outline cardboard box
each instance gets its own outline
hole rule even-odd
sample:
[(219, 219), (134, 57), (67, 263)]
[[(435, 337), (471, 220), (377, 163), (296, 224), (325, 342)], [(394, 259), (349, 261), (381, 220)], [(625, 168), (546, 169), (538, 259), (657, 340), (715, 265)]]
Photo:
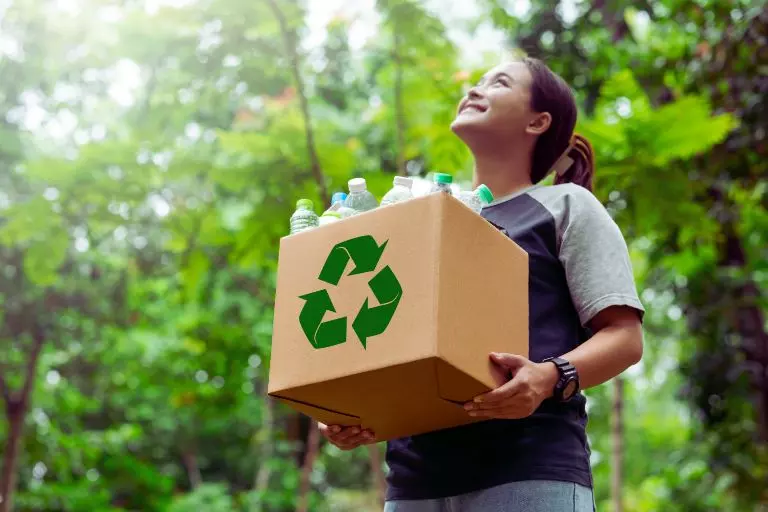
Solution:
[(494, 387), (489, 352), (500, 351), (528, 355), (528, 255), (502, 232), (448, 194), (434, 194), (364, 213), (317, 229), (286, 237), (281, 240), (268, 394), (325, 424), (357, 425), (374, 430), (379, 441), (480, 421), (467, 415), (460, 404)]

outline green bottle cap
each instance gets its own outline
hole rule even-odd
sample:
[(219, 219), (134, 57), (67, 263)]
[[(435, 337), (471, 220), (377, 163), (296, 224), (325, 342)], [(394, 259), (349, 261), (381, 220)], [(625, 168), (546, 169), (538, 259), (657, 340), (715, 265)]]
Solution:
[(453, 181), (452, 175), (445, 173), (435, 173), (434, 178), (434, 182), (436, 183), (447, 184), (451, 184)]
[(296, 204), (297, 209), (302, 208), (312, 210), (313, 208), (313, 204), (312, 200), (308, 199), (299, 199)]
[(482, 184), (476, 188), (476, 192), (482, 201), (486, 204), (490, 204), (494, 199), (493, 195), (490, 189), (486, 185)]

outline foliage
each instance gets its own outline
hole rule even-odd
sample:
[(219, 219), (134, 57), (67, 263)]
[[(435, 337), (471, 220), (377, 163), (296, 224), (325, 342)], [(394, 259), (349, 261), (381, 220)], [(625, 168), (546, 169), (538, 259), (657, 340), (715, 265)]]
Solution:
[[(523, 12), (506, 1), (482, 0), (479, 18), (446, 27), (445, 2), (378, 0), (375, 11), (381, 20), (361, 47), (351, 45), (360, 21), (336, 16), (318, 46), (305, 45), (311, 4), (295, 0), (106, 3), (87, 0), (52, 2), (13, 0), (0, 7), (0, 387), (7, 415), (0, 425), (5, 466), (15, 438), (16, 510), (87, 511), (148, 510), (293, 510), (298, 506), (302, 464), (309, 449), (307, 422), (265, 398), (278, 245), (297, 197), (309, 197), (319, 204), (327, 191), (342, 190), (350, 177), (363, 175), (379, 197), (388, 189), (395, 172), (419, 176), (445, 169), (465, 180), (472, 174), (468, 152), (448, 130), (460, 95), (490, 60), (467, 61), (449, 34), (497, 27), (515, 46), (543, 58), (575, 87), (582, 112), (578, 129), (592, 140), (598, 157), (597, 193), (625, 232), (646, 306), (646, 356), (625, 381), (625, 510), (752, 510), (764, 503), (768, 449), (761, 442), (760, 369), (765, 370), (768, 209), (764, 59), (766, 19), (762, 2), (573, 2), (539, 1)], [(377, 499), (367, 452), (343, 452), (323, 444), (310, 474), (309, 510), (375, 510)], [(610, 510), (609, 386), (588, 391), (598, 510)]]

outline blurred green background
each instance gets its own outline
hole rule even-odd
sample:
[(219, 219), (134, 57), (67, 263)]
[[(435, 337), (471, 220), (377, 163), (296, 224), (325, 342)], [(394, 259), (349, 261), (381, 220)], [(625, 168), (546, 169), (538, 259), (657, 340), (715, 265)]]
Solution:
[(452, 172), (465, 181), (472, 175), (469, 154), (447, 128), (463, 91), (488, 67), (511, 55), (525, 53), (543, 58), (575, 88), (582, 112), (578, 129), (592, 140), (598, 157), (596, 192), (620, 225), (628, 241), (647, 316), (645, 357), (621, 378), (588, 391), (596, 499), (599, 511), (768, 511), (768, 330), (765, 316), (768, 285), (768, 111), (768, 14), (763, 0), (471, 0), (362, 0), (0, 0), (0, 388), (4, 414), (0, 415), (0, 511), (157, 511), (180, 512), (379, 510), (384, 472), (383, 446), (344, 453), (323, 442), (305, 419), (265, 398), (279, 237), (285, 235), (296, 198), (311, 197), (319, 209), (351, 177), (364, 176), (380, 198), (397, 173), (423, 177), (434, 171)]

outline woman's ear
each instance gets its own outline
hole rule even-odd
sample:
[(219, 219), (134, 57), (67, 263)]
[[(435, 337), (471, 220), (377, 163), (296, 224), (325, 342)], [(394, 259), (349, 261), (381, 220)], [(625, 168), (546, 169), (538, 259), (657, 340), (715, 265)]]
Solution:
[(537, 113), (531, 120), (526, 128), (526, 133), (533, 135), (540, 135), (547, 131), (551, 124), (552, 120), (552, 116), (547, 112)]

